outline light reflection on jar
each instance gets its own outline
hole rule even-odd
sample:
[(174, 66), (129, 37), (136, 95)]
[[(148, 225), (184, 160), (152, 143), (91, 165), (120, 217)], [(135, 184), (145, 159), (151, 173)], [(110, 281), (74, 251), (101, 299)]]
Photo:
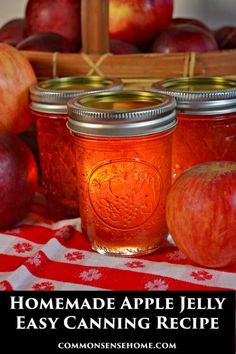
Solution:
[(124, 255), (132, 255), (150, 253), (158, 248), (167, 235), (167, 228), (165, 220), (165, 209), (166, 197), (171, 184), (171, 151), (172, 133), (176, 125), (174, 100), (166, 96), (140, 91), (117, 92), (88, 95), (69, 101), (69, 117), (68, 126), (74, 136), (74, 145), (77, 159), (78, 184), (80, 209), (83, 232), (87, 235), (93, 249), (103, 254)]
[(57, 214), (63, 217), (75, 217), (79, 215), (79, 210), (77, 200), (77, 184), (75, 156), (71, 136), (66, 127), (66, 122), (68, 118), (67, 111), (67, 101), (72, 98), (83, 92), (91, 92), (122, 89), (122, 84), (120, 80), (93, 76), (88, 77), (67, 77), (49, 80), (41, 82), (31, 88), (31, 109), (36, 122), (37, 136), (38, 144), (39, 148), (40, 164), (42, 172), (42, 180), (44, 192), (47, 198), (47, 206), (50, 213)]
[(236, 161), (236, 82), (235, 80), (218, 77), (194, 77), (192, 78), (180, 78), (167, 80), (156, 83), (151, 87), (153, 91), (170, 95), (176, 98), (177, 104), (177, 111), (178, 125), (173, 137), (172, 167), (173, 181), (185, 170), (190, 167), (197, 164), (210, 161), (221, 161), (223, 160)]

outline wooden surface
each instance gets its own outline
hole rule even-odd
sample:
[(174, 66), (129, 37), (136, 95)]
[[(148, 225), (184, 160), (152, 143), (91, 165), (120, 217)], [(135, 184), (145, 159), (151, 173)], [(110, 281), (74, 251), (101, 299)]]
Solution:
[(81, 11), (82, 19), (81, 17), (82, 31), (82, 49), (84, 53), (91, 54), (103, 54), (109, 52), (109, 33), (108, 28), (109, 0), (81, 0)]
[(162, 79), (181, 76), (211, 75), (226, 76), (236, 76), (236, 49), (229, 50), (205, 53), (182, 53), (160, 54), (145, 54), (117, 55), (107, 54), (103, 55), (91, 54), (93, 55), (78, 54), (52, 53), (25, 51), (21, 51), (30, 61), (38, 78), (51, 78), (57, 76), (94, 75), (118, 77), (129, 83), (145, 84), (147, 87), (150, 82)]

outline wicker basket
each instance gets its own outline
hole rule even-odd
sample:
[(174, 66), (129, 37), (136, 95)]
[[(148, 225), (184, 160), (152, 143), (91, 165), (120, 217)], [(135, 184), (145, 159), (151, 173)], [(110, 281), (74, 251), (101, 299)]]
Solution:
[[(30, 60), (39, 79), (51, 78), (61, 76), (84, 75), (97, 75), (115, 77), (120, 77), (124, 82), (126, 87), (147, 88), (151, 83), (161, 79), (182, 76), (211, 75), (236, 77), (236, 49), (204, 53), (187, 52), (183, 53), (159, 54), (145, 54), (113, 55), (108, 52), (109, 45), (108, 30), (108, 4), (109, 0), (82, 0), (82, 33), (83, 53), (74, 54), (54, 53), (23, 51), (24, 55)], [(96, 16), (91, 16), (91, 14), (96, 14)]]

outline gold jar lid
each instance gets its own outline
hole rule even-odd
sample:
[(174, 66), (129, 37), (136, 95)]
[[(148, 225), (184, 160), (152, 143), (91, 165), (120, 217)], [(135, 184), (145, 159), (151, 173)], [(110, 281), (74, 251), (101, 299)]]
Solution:
[(217, 114), (223, 114), (236, 112), (236, 80), (219, 77), (180, 77), (154, 83), (151, 88), (152, 91), (169, 95), (175, 98), (177, 103), (177, 111), (181, 113), (200, 114), (206, 114), (210, 115)]
[(76, 134), (109, 137), (123, 137), (147, 135), (168, 130), (176, 126), (176, 122), (175, 101), (172, 97), (148, 91), (133, 91), (109, 91), (105, 92), (81, 95), (73, 99), (68, 102), (68, 109), (69, 119), (67, 125), (70, 130)]
[(106, 77), (94, 76), (87, 76), (83, 77), (77, 76), (70, 77), (64, 77), (43, 81), (38, 83), (30, 88), (31, 109), (35, 111), (47, 113), (67, 114), (67, 101), (72, 98), (78, 96), (78, 94), (88, 92), (94, 92), (108, 90), (122, 90), (123, 85), (120, 79), (115, 79)]

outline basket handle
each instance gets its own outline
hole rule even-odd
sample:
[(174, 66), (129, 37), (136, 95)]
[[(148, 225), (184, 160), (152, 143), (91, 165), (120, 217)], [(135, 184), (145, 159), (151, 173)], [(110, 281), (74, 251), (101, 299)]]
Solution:
[(84, 53), (89, 54), (103, 54), (109, 52), (109, 0), (81, 0), (81, 14), (82, 36), (82, 49)]

